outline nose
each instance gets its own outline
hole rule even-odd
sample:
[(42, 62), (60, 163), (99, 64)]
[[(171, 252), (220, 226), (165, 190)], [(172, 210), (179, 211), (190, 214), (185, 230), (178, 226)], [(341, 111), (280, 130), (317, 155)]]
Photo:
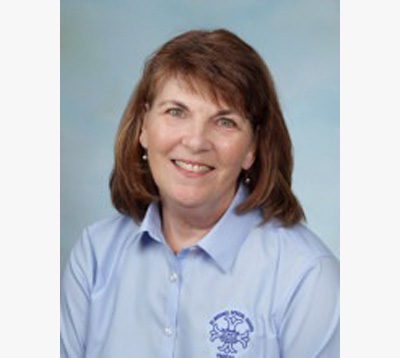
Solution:
[(193, 120), (187, 127), (182, 137), (181, 143), (187, 148), (191, 151), (195, 153), (206, 151), (210, 149), (212, 145), (208, 131), (206, 127), (206, 124), (197, 122)]

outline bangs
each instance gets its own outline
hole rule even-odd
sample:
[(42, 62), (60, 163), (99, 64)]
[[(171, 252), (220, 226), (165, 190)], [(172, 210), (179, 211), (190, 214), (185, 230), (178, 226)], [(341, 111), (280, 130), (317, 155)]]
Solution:
[(209, 74), (198, 71), (195, 72), (190, 70), (184, 71), (180, 68), (178, 69), (165, 69), (154, 75), (153, 79), (150, 83), (151, 87), (148, 92), (148, 103), (152, 105), (155, 99), (167, 81), (172, 78), (176, 79), (191, 93), (202, 96), (205, 99), (209, 100), (218, 107), (233, 110), (246, 119), (250, 121), (251, 115), (245, 108), (244, 100), (240, 92), (231, 81), (222, 77), (214, 76), (214, 77)]

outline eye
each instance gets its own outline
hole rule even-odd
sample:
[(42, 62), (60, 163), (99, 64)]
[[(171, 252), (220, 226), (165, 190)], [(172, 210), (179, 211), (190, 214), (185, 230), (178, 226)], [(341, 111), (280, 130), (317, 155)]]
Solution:
[(235, 128), (237, 125), (235, 121), (231, 119), (227, 118), (220, 118), (219, 120), (218, 118), (217, 124), (222, 127), (231, 128)]
[(184, 112), (181, 108), (173, 107), (175, 108), (171, 108), (166, 111), (166, 113), (167, 113), (172, 116), (175, 117), (182, 117), (184, 116)]

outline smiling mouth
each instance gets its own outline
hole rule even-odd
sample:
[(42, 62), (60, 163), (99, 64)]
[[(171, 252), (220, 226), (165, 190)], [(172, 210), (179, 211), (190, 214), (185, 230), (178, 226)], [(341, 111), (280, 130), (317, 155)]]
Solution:
[(181, 160), (172, 160), (173, 163), (178, 167), (187, 171), (195, 173), (205, 173), (209, 172), (214, 169), (216, 168), (204, 164), (189, 162)]

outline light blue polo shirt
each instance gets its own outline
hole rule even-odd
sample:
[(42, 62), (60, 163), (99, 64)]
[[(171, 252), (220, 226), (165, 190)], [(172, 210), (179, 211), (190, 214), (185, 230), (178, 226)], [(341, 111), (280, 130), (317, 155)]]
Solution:
[(339, 357), (339, 265), (337, 260), (319, 239), (302, 224), (284, 229), (277, 220), (261, 224), (261, 215), (257, 210), (241, 215), (235, 214), (234, 209), (245, 197), (245, 189), (240, 187), (228, 210), (208, 234), (195, 245), (181, 251), (176, 257), (166, 244), (162, 233), (158, 203), (151, 204), (142, 223), (138, 226), (127, 216), (119, 215), (88, 227), (74, 248), (63, 274), (61, 296), (61, 357), (116, 358), (329, 358)]

